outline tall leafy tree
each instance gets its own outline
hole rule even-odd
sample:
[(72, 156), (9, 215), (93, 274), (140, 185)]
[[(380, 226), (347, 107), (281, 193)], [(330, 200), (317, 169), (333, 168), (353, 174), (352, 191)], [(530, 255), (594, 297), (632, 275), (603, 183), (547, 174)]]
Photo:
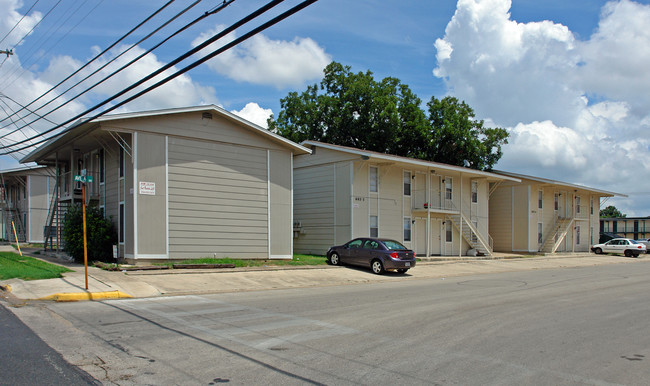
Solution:
[(463, 101), (459, 101), (457, 98), (449, 96), (441, 99), (433, 97), (428, 103), (429, 119), (431, 126), (431, 143), (428, 149), (427, 159), (434, 161), (469, 167), (482, 170), (489, 169), (502, 157), (501, 145), (507, 144), (508, 132), (502, 128), (488, 128), (484, 126), (484, 120), (475, 120), (475, 114), (472, 108)]
[(625, 218), (627, 214), (624, 214), (618, 210), (615, 206), (611, 205), (605, 208), (600, 210), (600, 217), (603, 218)]
[(464, 102), (459, 102), (456, 98), (448, 97), (438, 100), (434, 96), (428, 104), (429, 118), (421, 107), (422, 102), (410, 88), (395, 78), (387, 77), (380, 81), (375, 80), (371, 71), (353, 73), (350, 67), (332, 61), (324, 70), (324, 77), (319, 85), (310, 85), (303, 93), (291, 92), (281, 100), (281, 110), (277, 118), (271, 117), (268, 122), (270, 130), (296, 142), (314, 140), (351, 147), (481, 169), (490, 169), (502, 156), (501, 145), (507, 143), (508, 134), (503, 128), (484, 128), (484, 122), (475, 120), (474, 111)]
[(424, 154), (423, 149), (427, 141), (428, 126), (426, 116), (419, 106), (422, 102), (408, 87), (395, 78), (386, 78), (377, 82), (370, 71), (353, 73), (350, 67), (332, 61), (325, 69), (323, 80), (317, 85), (310, 85), (303, 93), (291, 92), (281, 100), (281, 110), (277, 118), (271, 117), (269, 121), (269, 129), (293, 141), (315, 140), (329, 143), (404, 156), (420, 157)]

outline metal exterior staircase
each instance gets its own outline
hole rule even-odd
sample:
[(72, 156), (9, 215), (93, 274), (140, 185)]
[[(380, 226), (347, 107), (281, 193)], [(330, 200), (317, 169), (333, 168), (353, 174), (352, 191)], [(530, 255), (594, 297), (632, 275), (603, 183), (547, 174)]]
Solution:
[[(455, 228), (460, 232), (467, 243), (469, 244), (480, 253), (486, 256), (491, 256), (493, 252), (492, 247), (492, 243), (482, 235), (463, 213), (459, 213), (457, 214), (451, 214), (446, 216), (446, 219), (451, 221)], [(461, 229), (461, 223), (462, 225), (462, 232)]]
[(574, 222), (574, 218), (560, 218), (558, 217), (552, 230), (548, 235), (542, 244), (540, 248), (540, 252), (547, 253), (555, 253), (566, 236), (571, 227)]

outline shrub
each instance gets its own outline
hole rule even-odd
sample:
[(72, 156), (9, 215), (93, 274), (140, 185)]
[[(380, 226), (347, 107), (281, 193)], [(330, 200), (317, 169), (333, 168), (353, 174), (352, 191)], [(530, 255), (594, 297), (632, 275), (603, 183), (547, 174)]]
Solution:
[[(104, 217), (98, 207), (86, 207), (86, 214), (87, 246), (88, 261), (94, 261), (113, 262), (113, 256), (112, 247), (117, 241), (117, 235), (115, 229), (111, 220)], [(83, 214), (81, 205), (74, 205), (69, 208), (65, 216), (63, 227), (65, 245), (64, 250), (73, 257), (75, 262), (79, 263), (83, 263), (84, 256), (83, 241)]]

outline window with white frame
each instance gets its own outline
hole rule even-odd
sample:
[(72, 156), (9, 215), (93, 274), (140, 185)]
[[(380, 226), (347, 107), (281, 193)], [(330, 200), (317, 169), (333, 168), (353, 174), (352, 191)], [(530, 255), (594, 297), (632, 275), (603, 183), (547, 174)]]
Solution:
[(372, 167), (372, 165), (369, 169), (369, 191), (372, 192), (378, 192), (378, 168), (376, 167)]
[(472, 181), (471, 184), (471, 202), (474, 203), (478, 203), (478, 182), (476, 181)]
[(411, 194), (411, 172), (407, 171), (403, 171), (403, 191), (405, 196), (410, 196)]
[(537, 225), (537, 243), (541, 245), (543, 241), (543, 223), (539, 222)]
[(450, 177), (446, 177), (444, 181), (445, 183), (445, 199), (450, 200), (452, 200), (453, 194), (453, 179)]
[(590, 215), (593, 215), (594, 213), (594, 199), (592, 196), (590, 199)]
[(554, 210), (557, 211), (559, 210), (559, 195), (560, 194), (556, 193), (554, 195)]
[(576, 227), (576, 244), (579, 245), (581, 244), (580, 236), (581, 230), (581, 226), (579, 225), (577, 226)]
[(448, 219), (445, 223), (446, 228), (445, 229), (445, 241), (447, 242), (451, 242), (453, 241), (452, 226), (451, 222)]
[(370, 219), (370, 227), (369, 231), (370, 237), (378, 237), (378, 216), (375, 216), (371, 215), (369, 221)]
[(578, 196), (576, 198), (576, 213), (581, 213), (581, 198), (582, 197)]
[(404, 227), (403, 231), (404, 241), (411, 241), (411, 218), (409, 217), (404, 217)]
[(538, 207), (539, 209), (543, 209), (543, 190), (539, 190), (538, 193)]

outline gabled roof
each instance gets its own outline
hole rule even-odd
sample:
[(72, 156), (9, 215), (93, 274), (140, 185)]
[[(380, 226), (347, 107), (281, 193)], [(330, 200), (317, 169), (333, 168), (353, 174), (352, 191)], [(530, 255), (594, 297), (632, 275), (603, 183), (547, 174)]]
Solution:
[(350, 147), (330, 144), (321, 142), (308, 140), (300, 144), (306, 147), (319, 147), (360, 156), (364, 158), (404, 163), (416, 166), (421, 166), (433, 168), (437, 170), (451, 171), (499, 180), (506, 180), (516, 182), (521, 182), (518, 178), (511, 177), (469, 168), (429, 161), (412, 158), (393, 155)]
[(6, 174), (15, 173), (17, 174), (29, 172), (44, 172), (44, 175), (48, 173), (46, 173), (48, 166), (42, 165), (29, 165), (27, 166), (21, 166), (14, 168), (0, 170), (0, 174)]
[(548, 184), (563, 186), (568, 188), (586, 190), (592, 192), (597, 193), (604, 197), (614, 197), (612, 196), (629, 197), (624, 194), (597, 189), (589, 187), (582, 185), (575, 184), (554, 180), (538, 177), (515, 173), (497, 170), (493, 172), (502, 175), (509, 176), (521, 179), (526, 179), (541, 183)]
[(88, 122), (84, 119), (81, 119), (67, 129), (65, 133), (54, 138), (42, 145), (20, 160), (21, 163), (32, 162), (36, 162), (41, 158), (55, 149), (70, 142), (76, 138), (80, 137), (98, 128), (101, 123), (119, 120), (143, 118), (175, 114), (179, 114), (195, 112), (208, 112), (215, 113), (227, 119), (238, 123), (250, 130), (267, 138), (272, 141), (283, 145), (291, 149), (298, 154), (309, 154), (310, 150), (300, 145), (234, 114), (222, 108), (215, 105), (207, 105), (205, 106), (199, 106), (153, 110), (147, 111), (113, 114), (101, 116)]

